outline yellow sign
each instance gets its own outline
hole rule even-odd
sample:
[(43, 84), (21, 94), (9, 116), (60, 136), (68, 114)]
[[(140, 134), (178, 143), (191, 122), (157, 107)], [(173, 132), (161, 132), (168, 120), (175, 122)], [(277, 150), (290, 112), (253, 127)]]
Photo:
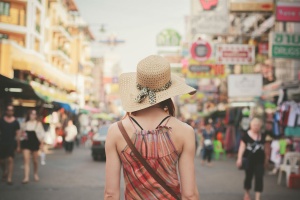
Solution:
[(274, 8), (274, 5), (273, 0), (242, 0), (236, 1), (238, 0), (234, 0), (230, 2), (230, 11), (239, 11), (237, 12), (243, 11), (247, 12), (248, 11), (255, 11), (253, 12), (259, 11), (272, 12)]
[(190, 59), (188, 69), (186, 75), (187, 78), (195, 79), (200, 78), (212, 78), (217, 77), (221, 78), (226, 77), (226, 70), (224, 65), (215, 64), (215, 61), (211, 60), (209, 60), (204, 62), (200, 62), (193, 59)]

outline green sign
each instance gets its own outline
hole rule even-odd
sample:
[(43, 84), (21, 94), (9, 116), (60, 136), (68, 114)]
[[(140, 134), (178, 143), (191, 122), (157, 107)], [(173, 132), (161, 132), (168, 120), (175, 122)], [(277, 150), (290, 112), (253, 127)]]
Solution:
[(281, 58), (296, 59), (300, 59), (300, 34), (277, 33), (272, 33), (272, 51), (271, 51), (273, 59), (274, 58)]

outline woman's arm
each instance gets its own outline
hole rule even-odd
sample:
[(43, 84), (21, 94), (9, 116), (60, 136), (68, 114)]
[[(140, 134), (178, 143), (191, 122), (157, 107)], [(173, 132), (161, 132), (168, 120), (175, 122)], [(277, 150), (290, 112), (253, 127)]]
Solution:
[(242, 141), (241, 140), (240, 145), (238, 153), (238, 157), (236, 163), (236, 165), (238, 168), (241, 167), (242, 163), (242, 157), (246, 148), (246, 146), (244, 142)]
[(119, 157), (116, 145), (117, 138), (116, 136), (119, 132), (119, 130), (116, 124), (114, 124), (109, 128), (108, 132), (105, 146), (106, 158), (106, 170), (104, 199), (107, 200), (119, 200), (120, 198), (120, 180), (121, 162), (119, 158)]
[(183, 149), (179, 159), (179, 171), (181, 183), (182, 191), (182, 200), (197, 200), (199, 199), (199, 195), (196, 183), (195, 176), (195, 167), (194, 163), (195, 151), (195, 138), (193, 129), (190, 127), (188, 127), (188, 132), (186, 129), (184, 132), (184, 140)]

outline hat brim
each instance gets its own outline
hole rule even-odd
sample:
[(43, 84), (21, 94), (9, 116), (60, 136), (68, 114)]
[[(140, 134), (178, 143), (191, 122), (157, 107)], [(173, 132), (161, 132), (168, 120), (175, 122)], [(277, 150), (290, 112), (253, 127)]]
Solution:
[[(141, 91), (137, 89), (136, 84), (136, 74), (137, 73), (134, 72), (130, 73), (125, 73), (120, 76), (119, 81), (120, 98), (121, 98), (123, 109), (127, 112), (132, 112), (144, 109), (153, 105), (149, 103), (149, 98), (148, 96), (140, 103), (135, 102), (135, 98), (137, 97), (140, 92)], [(166, 90), (160, 92), (156, 92), (156, 103), (159, 103), (165, 100), (179, 95), (188, 94), (192, 95), (192, 94), (196, 93), (196, 90), (192, 87), (191, 87), (186, 84), (184, 79), (174, 74), (171, 74), (172, 85)]]

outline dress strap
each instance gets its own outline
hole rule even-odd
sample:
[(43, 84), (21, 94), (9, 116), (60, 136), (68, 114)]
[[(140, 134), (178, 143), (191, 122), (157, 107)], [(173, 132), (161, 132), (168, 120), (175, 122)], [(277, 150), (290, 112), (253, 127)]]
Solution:
[[(167, 125), (168, 122), (171, 116), (167, 116), (160, 122), (160, 124), (157, 126), (157, 128), (162, 125), (165, 120), (167, 120), (167, 123), (165, 125)], [(168, 119), (168, 120), (167, 120)]]
[(142, 131), (143, 130), (144, 130), (141, 126), (134, 118), (130, 116), (130, 119), (135, 123), (137, 124), (135, 125), (138, 125)]

